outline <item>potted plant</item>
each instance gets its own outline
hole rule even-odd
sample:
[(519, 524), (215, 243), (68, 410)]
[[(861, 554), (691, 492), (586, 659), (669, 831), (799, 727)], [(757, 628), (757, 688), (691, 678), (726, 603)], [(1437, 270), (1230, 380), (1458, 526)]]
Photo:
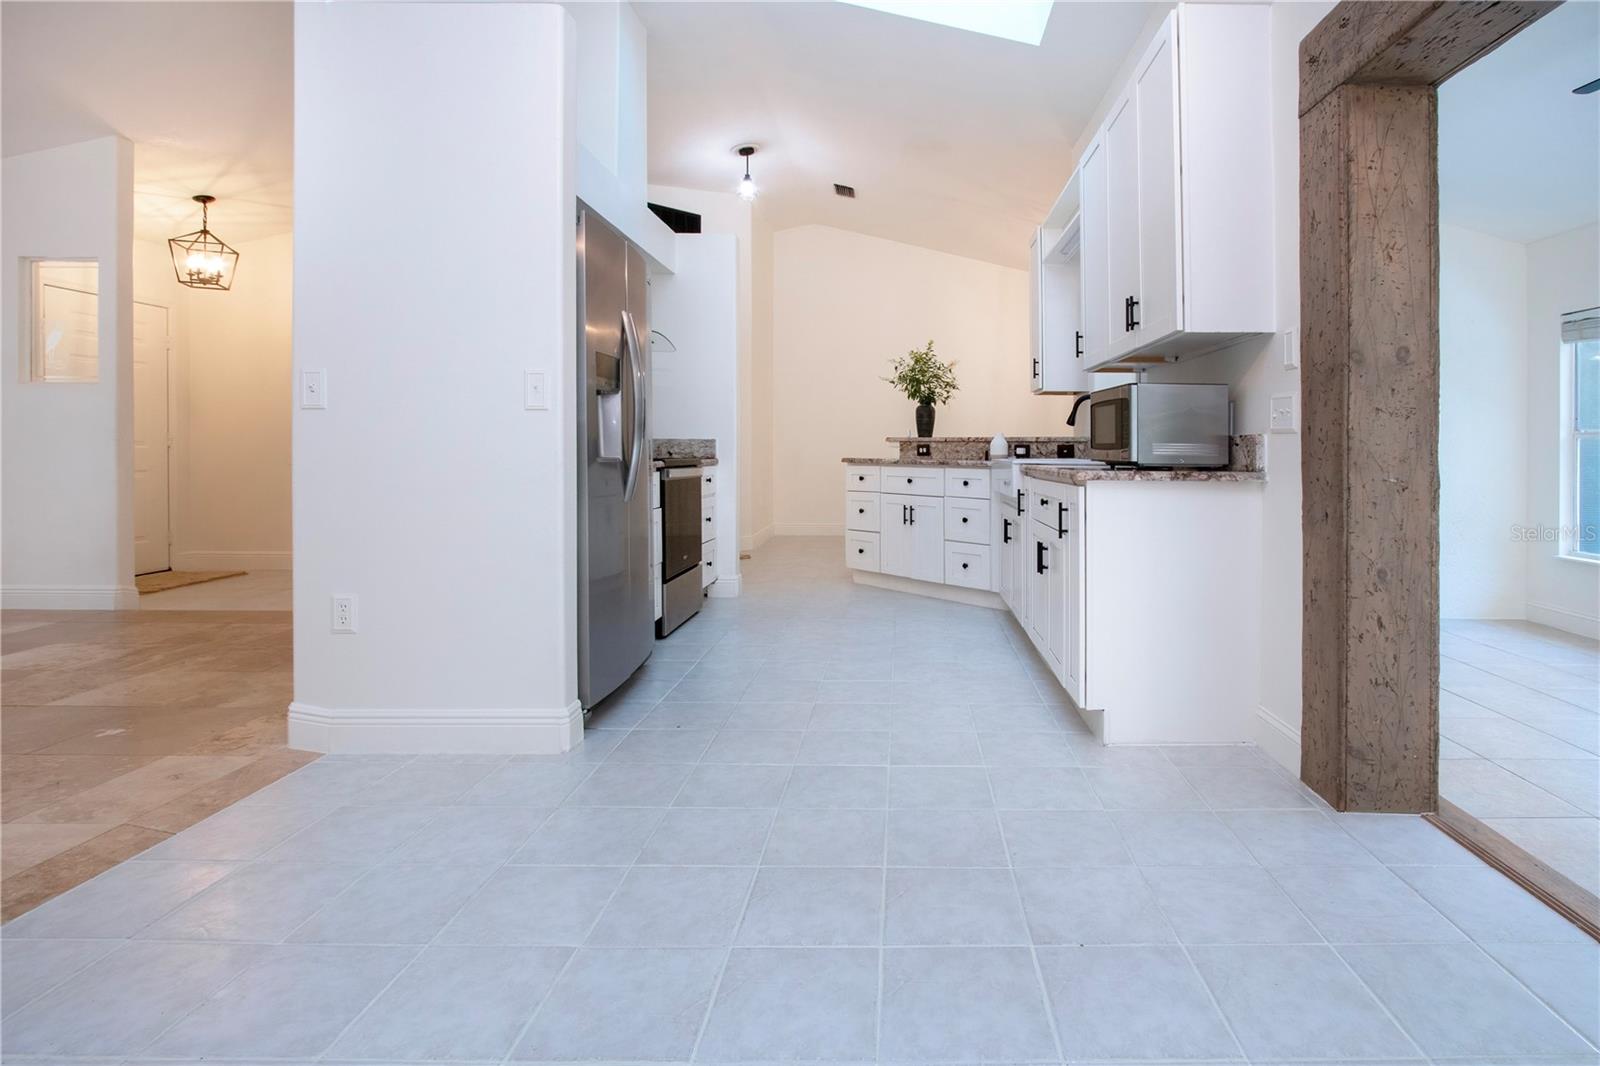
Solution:
[(891, 361), (892, 376), (883, 379), (916, 403), (916, 428), (918, 437), (932, 437), (936, 405), (947, 404), (951, 396), (958, 388), (954, 372), (955, 362), (946, 363), (935, 356), (931, 339), (924, 349), (915, 349)]

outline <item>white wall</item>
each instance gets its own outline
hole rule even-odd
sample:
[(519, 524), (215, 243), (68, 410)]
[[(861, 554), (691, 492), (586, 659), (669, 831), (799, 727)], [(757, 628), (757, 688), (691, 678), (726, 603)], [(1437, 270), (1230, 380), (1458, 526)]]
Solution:
[[(295, 701), (290, 714), (290, 744), (326, 750), (564, 750), (582, 737), (576, 686), (575, 428), (573, 415), (575, 330), (575, 37), (569, 16), (557, 5), (463, 4), (307, 5), (296, 12), (294, 369), (327, 372), (327, 410), (293, 410)], [(359, 596), (358, 633), (331, 634), (331, 597)], [(551, 409), (524, 410), (524, 373), (544, 372)], [(462, 233), (476, 220), (492, 220), (494, 241), (465, 248)]]
[(1527, 253), (1524, 245), (1455, 226), (1440, 225), (1440, 501), (1440, 614), (1442, 618), (1521, 619), (1525, 613), (1527, 547), (1513, 536), (1513, 528), (1527, 523), (1528, 405)]
[(651, 434), (657, 438), (715, 438), (719, 463), (714, 534), (717, 545), (716, 580), (711, 593), (720, 596), (738, 595), (741, 582), (738, 548), (746, 450), (742, 444), (743, 381), (739, 364), (739, 248), (735, 238), (727, 234), (678, 235), (675, 273), (654, 275), (651, 290), (651, 326), (670, 337), (677, 350), (652, 353)]
[[(751, 503), (755, 493), (754, 482), (757, 470), (770, 470), (770, 462), (763, 465), (756, 460), (754, 375), (753, 360), (753, 319), (755, 302), (753, 271), (753, 235), (755, 211), (752, 205), (740, 199), (736, 194), (654, 185), (649, 187), (649, 201), (700, 214), (703, 234), (727, 234), (735, 238), (737, 259), (737, 310), (738, 474), (737, 485), (739, 497), (738, 529), (741, 543), (747, 543), (757, 526)], [(703, 434), (658, 432), (658, 436), (698, 436)], [(766, 422), (770, 406), (761, 409)]]
[[(1600, 227), (1588, 226), (1527, 245), (1528, 297), (1527, 473), (1529, 522), (1552, 530), (1561, 524), (1560, 429), (1565, 413), (1561, 405), (1563, 372), (1559, 336), (1560, 316), (1566, 312), (1600, 306)], [(1592, 562), (1560, 557), (1556, 541), (1531, 541), (1527, 547), (1527, 619), (1593, 637), (1600, 637), (1600, 567)]]
[(1027, 272), (828, 227), (806, 226), (776, 232), (773, 243), (772, 353), (774, 528), (778, 534), (842, 534), (841, 457), (896, 454), (884, 437), (914, 434), (914, 404), (885, 382), (890, 359), (934, 340), (938, 356), (955, 361), (960, 390), (937, 414), (935, 435), (1073, 435), (1064, 425), (1071, 398), (1034, 396), (1030, 390)]
[[(132, 144), (118, 136), (5, 158), (3, 162), (3, 219), (0, 223), (0, 272), (5, 328), (0, 331), (0, 394), (3, 518), (0, 522), (0, 600), (6, 608), (119, 609), (138, 605), (133, 583), (132, 450)], [(99, 261), (99, 380), (93, 383), (30, 382), (25, 330), (19, 325), (29, 276), (24, 258), (87, 258)]]
[(293, 236), (289, 234), (238, 244), (241, 258), (235, 282), (227, 293), (188, 289), (185, 305), (185, 476), (175, 540), (174, 566), (193, 568), (288, 568), (292, 543), (290, 473), (292, 276)]

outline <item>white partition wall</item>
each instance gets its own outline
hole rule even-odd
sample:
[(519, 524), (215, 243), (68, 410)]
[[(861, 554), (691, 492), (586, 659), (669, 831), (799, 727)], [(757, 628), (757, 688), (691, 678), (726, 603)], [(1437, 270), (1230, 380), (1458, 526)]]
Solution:
[[(4, 514), (0, 601), (7, 608), (122, 610), (138, 606), (133, 580), (132, 347), (133, 144), (112, 136), (4, 159), (3, 271), (4, 329), (0, 331), (0, 373)], [(94, 381), (54, 382), (28, 380), (28, 333), (17, 325), (29, 312), (30, 259), (80, 259), (98, 262), (97, 292), (98, 366)]]
[(715, 438), (718, 454), (716, 540), (722, 547), (717, 560), (717, 580), (710, 594), (730, 597), (740, 591), (739, 538), (740, 478), (738, 320), (738, 240), (731, 234), (678, 235), (675, 273), (651, 276), (651, 327), (670, 338), (676, 350), (669, 353), (657, 347), (652, 353), (651, 436), (658, 438)]
[[(574, 37), (570, 17), (557, 5), (461, 4), (302, 4), (296, 11), (293, 461), (295, 700), (290, 713), (290, 745), (324, 751), (560, 751), (582, 738), (575, 661), (574, 317)], [(529, 409), (524, 386), (528, 372), (543, 374), (547, 408)], [(353, 632), (335, 632), (334, 599), (351, 597)], [(322, 395), (306, 396), (308, 372)]]

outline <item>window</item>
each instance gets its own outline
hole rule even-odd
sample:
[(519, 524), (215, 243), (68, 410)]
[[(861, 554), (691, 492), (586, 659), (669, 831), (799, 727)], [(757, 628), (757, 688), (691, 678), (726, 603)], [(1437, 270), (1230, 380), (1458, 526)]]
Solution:
[(94, 261), (32, 260), (31, 264), (32, 324), (30, 379), (39, 382), (93, 382), (98, 380), (98, 264)]
[(1600, 307), (1563, 315), (1562, 326), (1563, 355), (1568, 362), (1567, 373), (1570, 377), (1570, 407), (1566, 413), (1567, 430), (1570, 441), (1564, 467), (1569, 482), (1564, 488), (1564, 509), (1572, 520), (1563, 540), (1567, 553), (1580, 557), (1600, 559)]

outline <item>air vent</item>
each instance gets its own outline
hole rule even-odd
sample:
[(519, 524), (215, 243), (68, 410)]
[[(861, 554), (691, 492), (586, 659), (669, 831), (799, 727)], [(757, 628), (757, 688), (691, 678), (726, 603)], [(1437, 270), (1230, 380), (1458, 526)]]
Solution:
[(856, 197), (856, 192), (853, 187), (846, 185), (836, 183), (832, 186), (836, 195), (845, 198), (850, 198), (852, 199)]

